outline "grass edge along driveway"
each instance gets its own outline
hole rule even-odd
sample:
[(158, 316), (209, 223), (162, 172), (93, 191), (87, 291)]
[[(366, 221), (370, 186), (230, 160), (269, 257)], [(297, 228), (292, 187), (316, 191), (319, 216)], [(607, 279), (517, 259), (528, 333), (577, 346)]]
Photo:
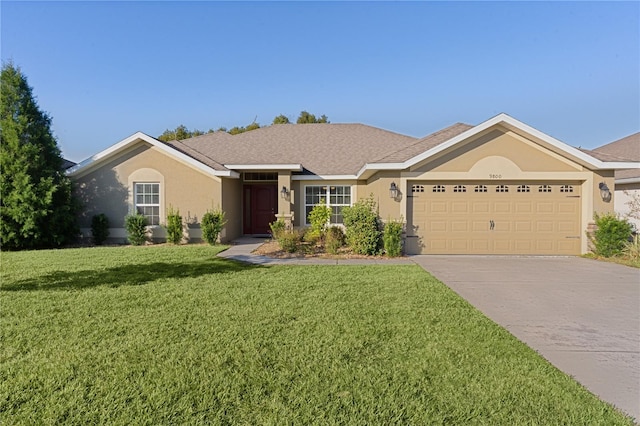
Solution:
[(0, 424), (106, 423), (115, 424), (544, 424), (632, 424), (632, 420), (594, 396), (417, 266), (251, 266), (214, 257), (220, 248), (193, 246), (119, 247), (2, 253), (0, 299)]

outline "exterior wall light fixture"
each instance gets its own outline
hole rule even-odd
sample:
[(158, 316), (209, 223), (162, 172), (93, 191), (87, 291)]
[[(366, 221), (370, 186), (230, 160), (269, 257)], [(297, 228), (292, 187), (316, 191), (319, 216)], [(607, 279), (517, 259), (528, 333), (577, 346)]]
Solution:
[(280, 194), (281, 198), (287, 200), (289, 196), (289, 192), (286, 187), (287, 186), (283, 186), (280, 192)]
[(610, 190), (605, 182), (600, 182), (602, 183), (599, 183), (600, 194), (603, 201), (607, 202), (611, 200), (612, 195)]
[(399, 191), (397, 186), (395, 182), (392, 182), (390, 186), (389, 193), (390, 198), (394, 199), (398, 198)]

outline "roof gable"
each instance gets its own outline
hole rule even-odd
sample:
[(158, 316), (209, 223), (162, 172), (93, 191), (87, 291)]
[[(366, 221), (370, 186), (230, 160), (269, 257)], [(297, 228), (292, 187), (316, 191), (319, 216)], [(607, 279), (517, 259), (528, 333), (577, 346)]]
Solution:
[(504, 113), (502, 113), (476, 126), (470, 128), (446, 140), (407, 160), (395, 163), (385, 162), (379, 162), (367, 164), (360, 170), (359, 175), (370, 176), (374, 170), (400, 170), (410, 168), (447, 150), (463, 145), (482, 133), (494, 128), (503, 127), (559, 154), (590, 169), (611, 169), (640, 168), (640, 163), (635, 162), (618, 162), (602, 161), (576, 148), (570, 146), (523, 123)]
[(160, 151), (200, 171), (213, 176), (217, 176), (238, 177), (238, 174), (227, 169), (223, 166), (211, 159), (194, 152), (177, 141), (170, 143), (165, 143), (141, 132), (136, 133), (70, 168), (65, 172), (70, 176), (81, 176), (95, 169), (111, 159), (116, 157), (132, 147), (142, 142), (154, 146)]

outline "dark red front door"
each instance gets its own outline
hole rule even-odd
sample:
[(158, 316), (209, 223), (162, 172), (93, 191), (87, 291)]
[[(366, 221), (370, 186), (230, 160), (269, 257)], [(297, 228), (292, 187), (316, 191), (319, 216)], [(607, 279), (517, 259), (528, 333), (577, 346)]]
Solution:
[(269, 184), (258, 184), (254, 185), (244, 185), (244, 234), (266, 234), (270, 233), (270, 229), (269, 224), (274, 221), (277, 207), (277, 186)]

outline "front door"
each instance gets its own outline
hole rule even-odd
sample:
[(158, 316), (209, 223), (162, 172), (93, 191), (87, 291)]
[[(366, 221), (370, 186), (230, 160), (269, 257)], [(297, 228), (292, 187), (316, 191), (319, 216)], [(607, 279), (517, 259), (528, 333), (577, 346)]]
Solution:
[(275, 217), (277, 206), (277, 186), (273, 184), (257, 184), (253, 185), (244, 185), (244, 234), (270, 234), (270, 229), (269, 224), (275, 221)]

